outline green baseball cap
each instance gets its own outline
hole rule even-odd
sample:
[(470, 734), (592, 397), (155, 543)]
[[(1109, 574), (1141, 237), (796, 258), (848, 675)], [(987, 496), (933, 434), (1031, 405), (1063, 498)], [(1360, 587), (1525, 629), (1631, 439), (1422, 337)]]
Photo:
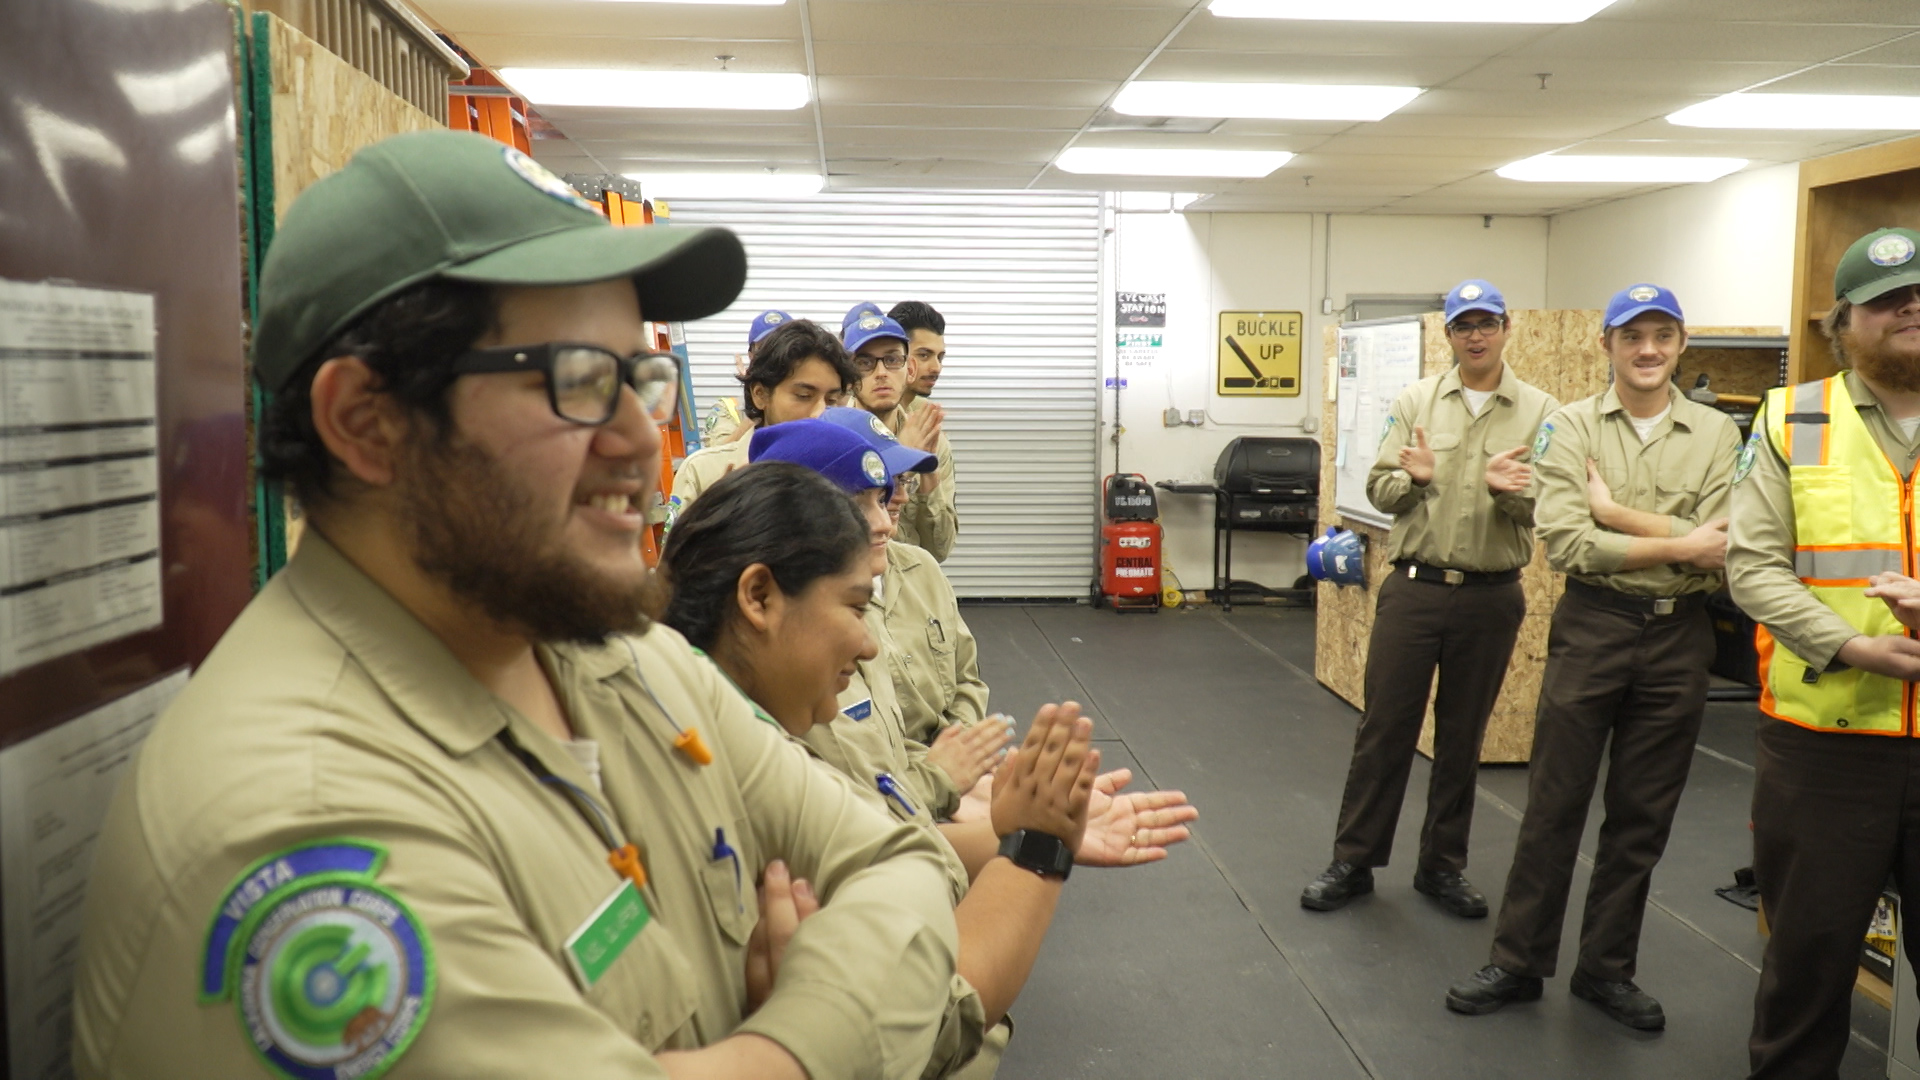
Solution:
[(740, 240), (727, 229), (660, 226), (617, 228), (563, 181), (519, 150), (475, 133), (438, 130), (392, 136), (358, 152), (343, 169), (317, 182), (294, 201), (276, 231), (262, 271), (252, 353), (256, 374), (265, 389), (276, 392), (305, 363), (364, 312), (403, 289), (436, 277), (492, 285), (565, 286), (632, 277), (644, 317), (658, 321), (690, 321), (722, 311), (737, 297), (746, 279), (746, 256)]
[(1915, 257), (1920, 248), (1920, 232), (1903, 228), (1883, 228), (1861, 237), (1850, 246), (1839, 262), (1835, 275), (1835, 295), (1854, 304), (1865, 303), (1898, 288), (1920, 283), (1920, 258)]

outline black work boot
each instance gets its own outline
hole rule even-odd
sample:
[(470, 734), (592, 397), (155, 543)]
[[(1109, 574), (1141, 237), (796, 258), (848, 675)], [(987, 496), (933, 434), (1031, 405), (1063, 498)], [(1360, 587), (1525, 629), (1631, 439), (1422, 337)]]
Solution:
[(1511, 1002), (1530, 1002), (1540, 1000), (1544, 984), (1541, 978), (1516, 975), (1490, 963), (1467, 979), (1453, 985), (1446, 995), (1446, 1005), (1450, 1010), (1469, 1015), (1484, 1015), (1494, 1012)]
[(1459, 873), (1445, 870), (1418, 870), (1412, 882), (1416, 891), (1434, 898), (1449, 912), (1461, 918), (1477, 919), (1486, 917), (1489, 911), (1485, 896)]
[(1332, 911), (1343, 907), (1355, 896), (1374, 892), (1374, 884), (1371, 868), (1361, 867), (1342, 861), (1335, 861), (1302, 891), (1300, 902), (1304, 908), (1321, 911)]
[(1611, 1018), (1636, 1030), (1657, 1031), (1664, 1029), (1665, 1020), (1663, 1009), (1657, 1000), (1637, 987), (1632, 981), (1610, 982), (1598, 979), (1577, 970), (1570, 981), (1570, 990), (1574, 996), (1596, 1004)]

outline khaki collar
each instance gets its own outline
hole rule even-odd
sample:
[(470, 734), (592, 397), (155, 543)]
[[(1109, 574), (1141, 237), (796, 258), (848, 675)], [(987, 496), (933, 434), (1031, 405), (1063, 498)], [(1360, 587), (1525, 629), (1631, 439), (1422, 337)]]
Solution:
[[(1675, 425), (1691, 430), (1691, 426), (1685, 416), (1684, 404), (1692, 404), (1680, 394), (1679, 389), (1669, 382), (1668, 387), (1669, 395), (1668, 399), (1669, 417)], [(1617, 385), (1610, 383), (1600, 401), (1599, 410), (1603, 416), (1619, 413), (1625, 414), (1624, 406), (1617, 393)]]
[(460, 757), (486, 744), (509, 724), (514, 711), (474, 679), (441, 640), (385, 590), (351, 562), (314, 529), (308, 529), (283, 573), (287, 588), (313, 619), (339, 642), (406, 719), (451, 754)]
[[(1516, 402), (1518, 393), (1517, 389), (1518, 379), (1514, 374), (1511, 366), (1503, 361), (1500, 381), (1492, 392), (1498, 398), (1509, 403)], [(1464, 385), (1459, 374), (1459, 368), (1457, 362), (1443, 374), (1438, 385), (1438, 392), (1442, 396), (1465, 391)]]
[(887, 547), (887, 569), (875, 593), (873, 604), (883, 612), (890, 610), (892, 602), (902, 591), (901, 581), (905, 575), (918, 572), (930, 558), (919, 548), (897, 541), (889, 540)]
[(1884, 409), (1870, 387), (1857, 374), (1852, 368), (1843, 370), (1843, 382), (1850, 397), (1857, 409), (1865, 408)]

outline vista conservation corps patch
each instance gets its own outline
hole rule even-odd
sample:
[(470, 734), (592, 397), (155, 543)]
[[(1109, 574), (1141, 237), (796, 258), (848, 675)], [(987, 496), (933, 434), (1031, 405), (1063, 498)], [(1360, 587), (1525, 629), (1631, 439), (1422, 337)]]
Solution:
[(205, 946), (200, 986), (202, 1003), (235, 1000), (243, 1033), (274, 1075), (292, 1080), (340, 1080), (379, 1077), (400, 1058), (425, 1023), (436, 984), (431, 946), (424, 926), (398, 896), (372, 880), (386, 857), (384, 848), (363, 841), (340, 839), (301, 845), (260, 860), (234, 880), (214, 914)]
[(1544, 422), (1538, 430), (1532, 446), (1531, 455), (1532, 461), (1536, 463), (1542, 460), (1550, 445), (1554, 430), (1554, 425), (1550, 422)]
[(1737, 485), (1746, 478), (1754, 466), (1762, 436), (1756, 429), (1750, 436), (1739, 452), (1732, 482)]

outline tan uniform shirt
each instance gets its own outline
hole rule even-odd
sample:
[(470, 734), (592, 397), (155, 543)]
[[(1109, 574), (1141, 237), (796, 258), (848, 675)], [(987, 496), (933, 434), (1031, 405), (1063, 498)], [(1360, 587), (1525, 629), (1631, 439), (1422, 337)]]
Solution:
[[(1767, 438), (1764, 404), (1751, 425), (1756, 437), (1749, 473), (1735, 482), (1731, 499), (1727, 574), (1734, 601), (1752, 618), (1764, 625), (1788, 649), (1818, 671), (1830, 667), (1840, 647), (1861, 632), (1814, 596), (1799, 579), (1795, 570), (1796, 527), (1789, 468)], [(1887, 416), (1873, 392), (1850, 370), (1843, 377), (1858, 414), (1889, 461), (1899, 467), (1903, 476), (1911, 476), (1920, 455), (1920, 430), (1912, 437)]]
[[(916, 493), (902, 509), (897, 534), (898, 539), (926, 550), (938, 562), (944, 562), (951, 552), (958, 535), (958, 523), (955, 496), (955, 473), (953, 451), (943, 432), (937, 438), (934, 452), (937, 458), (936, 474), (940, 480), (932, 492)], [(897, 435), (909, 414), (921, 406), (921, 399), (917, 398), (895, 410), (892, 429)]]
[(1535, 466), (1536, 522), (1552, 568), (1582, 582), (1637, 596), (1666, 597), (1718, 590), (1723, 574), (1682, 564), (1663, 564), (1630, 571), (1621, 570), (1631, 537), (1601, 527), (1592, 519), (1585, 462), (1594, 460), (1615, 501), (1622, 506), (1672, 517), (1670, 536), (1684, 536), (1698, 526), (1725, 515), (1740, 443), (1737, 427), (1723, 412), (1691, 401), (1669, 385), (1670, 412), (1642, 443), (1614, 388), (1557, 410), (1547, 421), (1534, 445), (1547, 444)]
[(675, 507), (676, 516), (709, 487), (726, 474), (749, 463), (748, 455), (752, 435), (747, 434), (735, 441), (706, 447), (688, 456), (676, 472), (673, 480), (671, 500)]
[[(1395, 517), (1389, 538), (1389, 558), (1466, 571), (1497, 572), (1524, 566), (1533, 556), (1534, 504), (1529, 492), (1495, 495), (1484, 482), (1487, 462), (1496, 453), (1531, 444), (1540, 425), (1558, 404), (1553, 398), (1516, 377), (1504, 364), (1500, 382), (1476, 416), (1469, 410), (1457, 368), (1413, 383), (1396, 399), (1367, 483), (1368, 498), (1376, 508)], [(1399, 450), (1414, 444), (1414, 427), (1423, 427), (1436, 458), (1431, 483), (1419, 487), (1398, 463)]]
[(978, 674), (978, 645), (961, 615), (953, 590), (937, 563), (922, 549), (898, 541), (888, 544), (888, 570), (874, 604), (879, 608), (892, 645), (883, 654), (900, 704), (906, 738), (928, 745), (948, 726), (972, 724), (987, 715), (989, 690)]
[[(372, 882), (406, 907), (427, 943), (435, 985), (388, 1077), (551, 1076), (620, 1079), (664, 1076), (653, 1052), (707, 1045), (736, 1032), (757, 1032), (788, 1048), (812, 1076), (920, 1076), (946, 1007), (958, 949), (943, 852), (925, 831), (887, 819), (763, 722), (715, 670), (666, 627), (600, 647), (543, 647), (539, 655), (579, 737), (599, 742), (604, 793), (592, 796), (616, 842), (639, 846), (651, 919), (624, 948), (599, 951), (609, 967), (588, 987), (570, 970), (565, 942), (628, 885), (608, 865), (609, 844), (584, 809), (508, 749), (508, 735), (549, 775), (591, 792), (591, 780), (565, 748), (476, 682), (437, 638), (318, 535), (310, 532), (290, 565), (252, 602), (157, 725), (115, 797), (101, 835), (87, 903), (75, 995), (75, 1064), (78, 1077), (235, 1078), (268, 1076), (237, 1005), (326, 1027), (316, 1002), (350, 975), (394, 980), (389, 953), (337, 946), (280, 959), (261, 980), (227, 977), (223, 993), (202, 1004), (206, 975), (278, 947), (280, 916), (299, 915), (283, 870), (300, 846), (318, 841), (377, 845), (386, 855)], [(773, 997), (743, 1022), (745, 945), (758, 917), (754, 882), (776, 856), (818, 887), (826, 905), (791, 940)], [(239, 908), (267, 918), (228, 949), (210, 949), (211, 928)], [(392, 1016), (372, 1007), (332, 1034), (332, 1048), (380, 1033)], [(672, 750), (676, 724), (697, 726), (714, 759), (703, 768)], [(719, 829), (739, 859), (714, 854)], [(360, 958), (359, 971), (313, 967)]]
[(900, 747), (906, 763), (904, 776), (914, 800), (929, 807), (935, 820), (947, 820), (957, 809), (963, 794), (944, 769), (928, 760), (928, 745), (907, 737), (898, 693), (886, 662), (887, 653), (896, 649), (877, 605), (869, 605), (865, 624), (878, 645), (879, 654), (874, 660), (858, 662), (855, 678), (839, 699), (843, 714), (865, 720), (868, 712)]

